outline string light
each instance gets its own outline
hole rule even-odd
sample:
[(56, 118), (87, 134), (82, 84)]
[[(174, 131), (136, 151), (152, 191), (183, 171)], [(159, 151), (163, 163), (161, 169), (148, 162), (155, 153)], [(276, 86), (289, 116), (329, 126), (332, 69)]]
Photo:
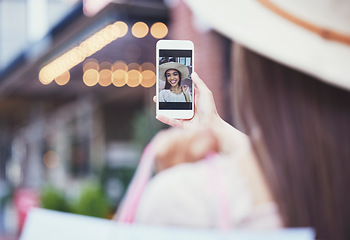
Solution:
[(84, 72), (83, 77), (83, 81), (86, 85), (90, 87), (96, 85), (99, 81), (99, 72), (97, 70), (93, 69), (88, 69), (88, 70)]
[(144, 62), (146, 63), (142, 63), (141, 66), (140, 65), (142, 71), (150, 70), (151, 71), (155, 72), (156, 68), (155, 65), (150, 62)]
[(133, 25), (132, 30), (132, 34), (137, 38), (141, 38), (145, 37), (148, 33), (149, 29), (146, 23), (142, 22), (137, 22)]
[(153, 37), (159, 39), (163, 38), (168, 34), (168, 30), (167, 26), (163, 23), (159, 22), (155, 23), (151, 26), (151, 28), (150, 32)]
[(152, 87), (155, 84), (156, 80), (156, 76), (154, 72), (150, 70), (146, 70), (141, 73), (142, 77), (141, 85), (146, 88)]
[(109, 86), (112, 82), (113, 74), (111, 70), (108, 69), (104, 69), (99, 72), (99, 84), (104, 87), (105, 87)]
[(97, 60), (92, 58), (90, 58), (86, 60), (83, 65), (83, 70), (84, 72), (88, 70), (89, 69), (94, 69), (98, 71), (99, 71), (99, 64)]
[(129, 72), (128, 70), (127, 77), (127, 85), (130, 87), (135, 87), (139, 85), (140, 85), (142, 78), (142, 77), (141, 73), (137, 70), (130, 70)]
[(97, 60), (93, 59), (87, 59), (84, 63), (83, 67), (84, 71), (83, 80), (86, 85), (91, 87), (99, 83), (100, 86), (106, 87), (112, 84), (117, 87), (121, 87), (127, 84), (130, 87), (135, 87), (140, 85), (146, 88), (150, 88), (155, 84), (156, 80), (155, 70), (156, 68), (154, 64), (150, 62), (145, 62), (140, 65), (134, 62), (127, 65), (124, 61), (117, 61), (112, 64), (109, 62), (103, 62), (98, 64)]
[(117, 27), (119, 30), (119, 37), (122, 37), (126, 35), (128, 31), (128, 27), (126, 23), (121, 21), (118, 21), (113, 24), (113, 25)]
[(141, 71), (140, 65), (136, 63), (131, 63), (129, 65), (128, 63), (128, 68), (129, 72), (131, 70), (136, 70)]
[[(49, 84), (54, 80), (59, 85), (64, 85), (68, 83), (70, 79), (70, 75), (69, 70), (80, 63), (87, 59), (84, 63), (83, 68), (84, 72), (83, 77), (83, 82), (88, 86), (93, 86), (98, 83), (102, 86), (108, 86), (112, 84), (118, 87), (124, 86), (126, 84), (131, 87), (135, 87), (141, 84), (144, 87), (152, 87), (155, 83), (155, 65), (149, 62), (145, 62), (141, 66), (136, 63), (127, 64), (122, 61), (118, 61), (112, 64), (108, 63), (110, 67), (104, 67), (102, 62), (100, 65), (97, 60), (92, 58), (86, 59), (113, 41), (126, 35), (128, 31), (127, 23), (119, 21), (109, 25), (97, 32), (77, 46), (66, 52), (42, 68), (39, 73), (39, 79), (41, 83), (45, 85)], [(156, 22), (149, 28), (145, 22), (136, 22), (131, 29), (132, 34), (137, 38), (143, 38), (150, 32), (153, 37), (158, 39), (163, 38), (168, 34), (168, 28), (164, 23)], [(135, 59), (135, 49), (129, 46), (128, 51), (129, 55), (132, 53)]]
[(75, 47), (62, 55), (47, 65), (42, 68), (39, 73), (39, 80), (44, 84), (48, 84), (52, 82), (56, 78), (75, 66), (84, 61), (85, 59), (101, 49), (111, 42), (122, 36), (126, 34), (128, 29), (126, 24), (118, 20), (116, 23), (109, 25), (93, 35), (89, 38), (83, 42), (77, 47)]
[(117, 87), (121, 87), (125, 85), (128, 80), (128, 75), (126, 71), (121, 69), (119, 69), (113, 72), (113, 85)]
[(61, 86), (67, 84), (69, 82), (70, 78), (70, 73), (71, 72), (67, 71), (60, 76), (56, 78), (55, 77), (55, 82), (59, 85)]
[(116, 61), (112, 66), (112, 71), (115, 71), (119, 69), (126, 71), (128, 71), (128, 67), (126, 63), (123, 61)]

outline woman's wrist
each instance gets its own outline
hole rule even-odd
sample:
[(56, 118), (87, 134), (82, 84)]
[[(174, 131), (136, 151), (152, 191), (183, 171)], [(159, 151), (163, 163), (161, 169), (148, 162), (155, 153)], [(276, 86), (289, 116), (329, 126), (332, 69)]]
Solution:
[(228, 155), (234, 155), (234, 154), (237, 150), (238, 149), (244, 148), (249, 145), (249, 140), (247, 136), (243, 133), (235, 128), (231, 125), (225, 121), (218, 115), (216, 116), (211, 125), (211, 128), (215, 135), (216, 135), (220, 142), (220, 150), (223, 154)]

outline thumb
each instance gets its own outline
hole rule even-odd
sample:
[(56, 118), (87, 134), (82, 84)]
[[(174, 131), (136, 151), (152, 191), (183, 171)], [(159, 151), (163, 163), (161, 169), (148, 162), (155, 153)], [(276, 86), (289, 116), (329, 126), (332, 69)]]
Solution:
[(195, 86), (199, 91), (199, 92), (204, 91), (205, 91), (209, 90), (207, 86), (203, 81), (204, 80), (201, 80), (197, 74), (198, 73), (193, 72), (191, 75), (193, 82)]

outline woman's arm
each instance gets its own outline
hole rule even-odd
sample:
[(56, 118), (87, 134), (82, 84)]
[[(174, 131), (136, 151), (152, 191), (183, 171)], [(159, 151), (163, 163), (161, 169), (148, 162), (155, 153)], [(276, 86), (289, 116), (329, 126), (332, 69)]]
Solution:
[[(157, 119), (162, 122), (171, 126), (175, 127), (184, 128), (186, 129), (192, 127), (212, 122), (215, 118), (220, 118), (217, 112), (215, 104), (212, 93), (207, 87), (204, 82), (200, 79), (196, 73), (192, 73), (192, 79), (194, 83), (194, 89), (195, 95), (194, 99), (195, 103), (195, 113), (193, 118), (189, 120), (172, 119), (162, 116), (158, 116)], [(153, 99), (156, 101), (156, 98)]]
[[(236, 129), (225, 121), (218, 115), (212, 93), (201, 79), (194, 73), (192, 77), (195, 87), (195, 114), (193, 118), (189, 120), (185, 120), (173, 119), (158, 115), (157, 119), (166, 124), (186, 130), (187, 131), (172, 130), (158, 134), (154, 140), (157, 144), (154, 144), (160, 153), (157, 159), (158, 170), (162, 170), (182, 162), (187, 162), (196, 161), (202, 159), (208, 152), (213, 151), (230, 156), (235, 156), (238, 150), (249, 146), (247, 136)], [(176, 148), (182, 150), (174, 154), (174, 146), (181, 146)], [(190, 147), (192, 143), (198, 147)]]

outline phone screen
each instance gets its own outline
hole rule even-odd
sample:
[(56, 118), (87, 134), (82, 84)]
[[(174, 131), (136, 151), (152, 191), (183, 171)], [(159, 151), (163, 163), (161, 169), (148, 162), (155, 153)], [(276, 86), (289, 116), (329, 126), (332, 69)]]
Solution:
[(159, 49), (159, 56), (158, 87), (159, 93), (158, 91), (159, 110), (192, 110), (193, 104), (193, 86), (191, 76), (193, 69), (193, 54), (192, 50), (175, 50)]

